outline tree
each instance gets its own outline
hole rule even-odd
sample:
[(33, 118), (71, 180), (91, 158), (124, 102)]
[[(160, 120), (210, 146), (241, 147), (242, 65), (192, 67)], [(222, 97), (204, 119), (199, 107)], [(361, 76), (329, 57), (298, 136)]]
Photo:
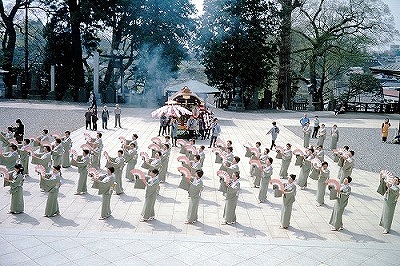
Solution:
[(202, 23), (200, 31), (199, 44), (205, 68), (205, 72), (211, 85), (218, 87), (221, 91), (225, 91), (231, 100), (235, 95), (235, 87), (240, 87), (242, 91), (240, 96), (243, 97), (246, 108), (253, 109), (258, 108), (258, 97), (260, 90), (267, 86), (271, 79), (275, 62), (277, 43), (274, 36), (277, 32), (279, 20), (278, 20), (276, 7), (274, 3), (258, 0), (252, 0), (248, 1), (240, 0), (235, 1), (205, 1), (204, 14), (202, 18)]
[(299, 38), (302, 45), (296, 52), (307, 59), (308, 75), (302, 78), (309, 79), (310, 83), (310, 88), (313, 98), (313, 104), (316, 110), (322, 110), (323, 104), (324, 82), (320, 82), (319, 87), (316, 81), (320, 80), (325, 81), (326, 75), (331, 74), (324, 70), (319, 72), (318, 65), (326, 66), (329, 58), (341, 58), (333, 55), (350, 54), (361, 51), (365, 51), (369, 46), (384, 43), (390, 40), (397, 32), (394, 28), (393, 23), (393, 19), (389, 11), (388, 7), (379, 0), (348, 0), (344, 1), (324, 0), (307, 0), (295, 14), (293, 31)]
[(373, 96), (380, 95), (382, 92), (382, 88), (380, 83), (378, 79), (376, 79), (371, 73), (363, 74), (355, 73), (350, 75), (349, 84), (347, 91), (344, 92), (340, 97), (342, 101), (347, 102), (352, 98), (357, 96), (361, 94), (372, 94)]
[(279, 51), (278, 55), (279, 55), (278, 83), (276, 97), (276, 104), (278, 108), (284, 107), (286, 109), (290, 109), (290, 102), (293, 96), (292, 87), (292, 69), (291, 65), (292, 47), (292, 40), (291, 36), (292, 26), (292, 11), (304, 4), (299, 0), (279, 0), (281, 7), (279, 14), (281, 21), (280, 32)]
[(27, 4), (31, 4), (32, 0), (25, 1), (21, 0), (16, 0), (14, 5), (11, 8), (9, 12), (5, 11), (3, 0), (0, 0), (0, 14), (5, 31), (2, 40), (2, 46), (3, 56), (2, 65), (2, 69), (9, 72), (5, 75), (4, 82), (6, 86), (6, 97), (12, 97), (12, 87), (13, 79), (12, 81), (13, 68), (13, 64), (14, 54), (16, 43), (16, 33), (14, 21), (18, 10)]

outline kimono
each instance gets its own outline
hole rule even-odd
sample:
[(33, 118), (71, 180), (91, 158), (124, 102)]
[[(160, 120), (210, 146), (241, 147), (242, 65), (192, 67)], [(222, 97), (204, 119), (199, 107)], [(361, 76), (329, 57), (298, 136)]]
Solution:
[(100, 139), (99, 137), (98, 139), (96, 139), (94, 143), (95, 145), (95, 147), (92, 152), (91, 166), (95, 168), (96, 169), (100, 169), (100, 163), (103, 146), (101, 137)]
[(309, 176), (310, 171), (312, 166), (311, 165), (311, 159), (313, 159), (312, 156), (308, 158), (305, 158), (301, 167), (299, 175), (297, 179), (297, 184), (301, 187), (306, 187), (307, 185), (307, 180)]
[(258, 168), (260, 167), (255, 166), (251, 166), (251, 169), (253, 169), (252, 174), (253, 177), (254, 175), (254, 179), (253, 183), (254, 187), (260, 187), (261, 179), (262, 179), (263, 171)]
[(131, 181), (135, 181), (135, 177), (132, 175), (130, 171), (134, 169), (137, 163), (138, 156), (137, 154), (137, 150), (136, 148), (134, 149), (128, 149), (130, 150), (125, 149), (123, 155), (124, 159), (127, 164), (125, 176), (127, 179)]
[(330, 149), (332, 150), (337, 148), (337, 145), (339, 137), (339, 131), (336, 127), (336, 129), (332, 129), (331, 132), (331, 140)]
[(397, 185), (391, 185), (387, 190), (384, 196), (384, 202), (382, 214), (380, 222), (380, 224), (378, 224), (384, 228), (386, 232), (389, 232), (391, 228), (392, 220), (393, 222), (394, 213), (397, 201), (399, 197), (399, 186)]
[(114, 172), (115, 178), (116, 187), (115, 188), (115, 193), (118, 195), (122, 193), (123, 193), (122, 182), (122, 175), (123, 169), (125, 165), (125, 161), (123, 157), (118, 157), (114, 158), (110, 158), (111, 161), (107, 163), (106, 167), (108, 167), (113, 166), (115, 170)]
[(319, 145), (323, 146), (326, 136), (326, 128), (322, 128), (322, 126), (318, 131), (318, 138), (316, 146), (321, 146)]
[(289, 166), (291, 162), (292, 156), (292, 151), (290, 150), (285, 150), (282, 155), (282, 163), (279, 175), (286, 178), (288, 175), (287, 171)]
[(329, 224), (333, 226), (335, 230), (339, 230), (343, 227), (342, 216), (344, 212), (344, 210), (348, 203), (348, 199), (351, 193), (351, 186), (342, 184), (340, 191), (339, 191), (337, 199), (336, 199), (330, 220)]
[(62, 174), (59, 173), (55, 174), (49, 174), (47, 175), (43, 178), (41, 178), (41, 188), (46, 192), (48, 192), (48, 196), (46, 204), (45, 212), (45, 216), (48, 217), (52, 216), (57, 215), (59, 214), (59, 210), (58, 199), (59, 188), (61, 184), (61, 175)]
[(296, 192), (296, 186), (294, 182), (290, 183), (286, 183), (284, 189), (285, 193), (283, 195), (283, 205), (281, 211), (281, 225), (283, 228), (287, 228), (290, 224), (291, 213), (292, 211), (292, 206), (295, 200)]
[(234, 181), (233, 181), (228, 185), (226, 185), (226, 199), (223, 216), (224, 219), (226, 224), (232, 224), (236, 222), (236, 214), (235, 212), (238, 200), (239, 192), (240, 188), (240, 184), (238, 180)]
[(18, 150), (20, 161), (24, 169), (23, 174), (29, 174), (29, 165), (30, 153), (24, 150), (27, 146), (20, 147), (22, 148)]
[(305, 126), (303, 129), (303, 137), (304, 141), (303, 142), (303, 146), (307, 148), (308, 146), (309, 148), (310, 142), (311, 132), (312, 130), (310, 126)]
[(351, 156), (344, 161), (343, 166), (339, 169), (338, 178), (339, 178), (341, 183), (342, 183), (345, 177), (351, 176), (354, 165), (354, 160)]
[(159, 175), (160, 182), (165, 182), (166, 178), (167, 171), (169, 162), (170, 150), (167, 150), (161, 157), (161, 165)]
[(322, 162), (324, 162), (324, 158), (325, 154), (324, 150), (316, 150), (316, 157)]
[(260, 185), (260, 189), (258, 197), (258, 199), (260, 202), (264, 202), (267, 198), (267, 192), (269, 183), (271, 179), (272, 173), (273, 175), (273, 170), (272, 166), (265, 166), (262, 173), (263, 175), (261, 179)]
[(86, 193), (87, 191), (87, 179), (88, 171), (87, 171), (90, 161), (89, 155), (88, 155), (84, 157), (78, 156), (77, 162), (73, 159), (71, 162), (72, 165), (78, 167), (79, 177), (77, 191), (77, 193)]
[(64, 153), (64, 150), (61, 142), (61, 144), (58, 145), (54, 147), (51, 153), (53, 164), (53, 165), (57, 166), (62, 164), (62, 157)]
[(198, 211), (199, 201), (201, 197), (201, 192), (203, 187), (203, 183), (201, 179), (197, 179), (195, 178), (191, 183), (190, 181), (190, 186), (188, 191), (190, 199), (189, 204), (187, 216), (187, 219), (188, 223), (193, 223), (197, 221), (198, 217)]
[(199, 154), (200, 158), (201, 167), (203, 167), (204, 162), (205, 158), (205, 152), (203, 151), (199, 151), (198, 156)]
[(1, 155), (0, 156), (0, 165), (4, 165), (8, 170), (9, 171), (13, 171), (19, 157), (18, 152), (19, 151), (11, 151)]
[(13, 139), (13, 132), (0, 132), (0, 141), (2, 144), (2, 148), (3, 152), (7, 152), (9, 149), (10, 142), (8, 141), (11, 139)]
[(17, 213), (15, 214), (22, 213), (24, 210), (24, 206), (23, 191), (22, 187), (24, 179), (22, 173), (17, 174), (16, 172), (13, 172), (11, 177), (9, 181), (5, 181), (5, 186), (10, 186), (11, 201), (10, 212), (13, 213)]
[(94, 180), (94, 182), (92, 188), (94, 188), (98, 189), (98, 194), (103, 196), (102, 197), (102, 203), (101, 218), (108, 218), (111, 214), (110, 201), (113, 190), (113, 187), (115, 179), (114, 174), (102, 176), (98, 179)]
[(63, 168), (67, 168), (71, 166), (70, 157), (70, 151), (72, 146), (72, 142), (70, 136), (62, 141), (63, 150), (64, 150), (62, 157), (62, 166)]
[(329, 179), (330, 173), (329, 169), (323, 170), (325, 169), (321, 169), (318, 180), (318, 183), (316, 197), (316, 201), (321, 205), (325, 204), (324, 203), (324, 198), (327, 184), (326, 183), (327, 179)]
[(51, 152), (46, 152), (48, 153), (38, 154), (33, 154), (36, 156), (32, 156), (31, 164), (41, 165), (45, 168), (46, 172), (50, 172), (51, 170), (51, 166), (52, 162), (51, 157)]
[(159, 180), (157, 175), (156, 177), (152, 178), (150, 178), (147, 182), (145, 196), (145, 200), (143, 208), (141, 215), (142, 215), (144, 220), (154, 219), (155, 215), (154, 207), (156, 199), (159, 189)]

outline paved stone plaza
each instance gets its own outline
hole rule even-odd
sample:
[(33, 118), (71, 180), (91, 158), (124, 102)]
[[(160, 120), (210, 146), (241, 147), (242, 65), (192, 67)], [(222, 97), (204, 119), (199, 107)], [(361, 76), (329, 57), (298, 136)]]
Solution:
[[(215, 174), (220, 166), (214, 163), (214, 154), (207, 147), (204, 168), (204, 188), (199, 208), (199, 221), (193, 225), (185, 224), (188, 203), (187, 192), (178, 188), (180, 177), (177, 167), (180, 163), (176, 159), (179, 154), (179, 148), (172, 149), (166, 183), (161, 184), (160, 194), (156, 202), (156, 220), (148, 223), (139, 222), (144, 200), (144, 190), (133, 189), (133, 183), (123, 181), (124, 194), (111, 196), (112, 216), (106, 220), (99, 220), (101, 208), (101, 198), (88, 181), (88, 195), (74, 196), (78, 177), (77, 168), (62, 169), (63, 183), (59, 192), (60, 216), (51, 218), (43, 217), (47, 196), (39, 190), (38, 177), (30, 167), (30, 175), (24, 183), (25, 214), (9, 215), (10, 195), (7, 188), (0, 189), (0, 265), (56, 265), (60, 264), (93, 265), (113, 264), (118, 265), (201, 265), (205, 264), (222, 265), (362, 265), (398, 265), (400, 260), (400, 210), (396, 208), (391, 234), (384, 235), (379, 224), (382, 209), (383, 197), (377, 193), (379, 168), (372, 172), (356, 168), (353, 172), (352, 192), (343, 217), (344, 231), (332, 232), (328, 223), (334, 202), (326, 195), (324, 207), (317, 207), (315, 200), (317, 182), (309, 179), (309, 187), (305, 190), (298, 189), (289, 230), (279, 229), (282, 198), (274, 198), (271, 190), (268, 194), (268, 203), (259, 204), (257, 199), (258, 191), (247, 178), (249, 174), (248, 158), (244, 157), (243, 143), (261, 141), (263, 148), (270, 145), (270, 136), (265, 135), (274, 120), (278, 122), (281, 132), (276, 143), (282, 146), (288, 142), (293, 144), (293, 149), (302, 147), (302, 139), (287, 128), (299, 126), (300, 112), (236, 113), (214, 109), (222, 128), (222, 139), (233, 141), (234, 153), (242, 158), (240, 163), (241, 179), (241, 193), (236, 211), (238, 223), (234, 225), (221, 225), (224, 205), (222, 193), (217, 191), (220, 182)], [(40, 104), (0, 102), (0, 110), (7, 121), (1, 125), (3, 129), (17, 118), (24, 120), (29, 136), (38, 123), (35, 136), (48, 123), (49, 130), (73, 128), (72, 138), (75, 150), (80, 151), (80, 145), (85, 142), (83, 133), (88, 132), (94, 137), (96, 132), (84, 130), (84, 114), (86, 107), (77, 105)], [(132, 133), (138, 133), (139, 151), (146, 151), (151, 139), (158, 134), (158, 119), (150, 118), (151, 109), (123, 108), (122, 121), (123, 129), (113, 129), (113, 116), (109, 122), (109, 130), (103, 132), (104, 150), (114, 157), (120, 147), (119, 135), (131, 139)], [(380, 127), (384, 116), (375, 115), (352, 114), (335, 117), (326, 112), (317, 112), (326, 124), (336, 123), (339, 128), (358, 128), (363, 133)], [(399, 164), (398, 156), (382, 157), (371, 148), (371, 156), (390, 162), (394, 167)], [(333, 178), (338, 174), (338, 167), (326, 156)], [(394, 154), (400, 154), (400, 145), (385, 144), (384, 149), (394, 149)], [(300, 170), (293, 161), (288, 171), (297, 175)], [(280, 168), (280, 160), (275, 159), (273, 165), (276, 178)], [(41, 109), (52, 114), (56, 117), (37, 115)], [(392, 115), (393, 127), (397, 127), (398, 116)], [(16, 117), (13, 106), (18, 106), (21, 117)], [(367, 148), (353, 146), (357, 165), (357, 150)], [(62, 116), (62, 123), (57, 127), (57, 116)], [(208, 146), (208, 141), (200, 141), (195, 144)], [(30, 126), (25, 115), (32, 119), (34, 125)], [(29, 117), (29, 107), (37, 110)], [(339, 146), (347, 144), (344, 139), (340, 139)], [(354, 137), (363, 138), (362, 133)], [(71, 111), (72, 117), (65, 117)], [(379, 131), (376, 139), (380, 139)]]

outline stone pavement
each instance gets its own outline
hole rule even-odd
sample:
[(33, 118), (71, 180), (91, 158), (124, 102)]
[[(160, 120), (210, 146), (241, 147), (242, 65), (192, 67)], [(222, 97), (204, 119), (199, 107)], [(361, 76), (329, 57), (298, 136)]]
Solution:
[[(326, 206), (316, 207), (315, 197), (316, 183), (311, 180), (307, 190), (298, 190), (292, 213), (291, 226), (288, 230), (279, 229), (282, 198), (273, 198), (272, 191), (268, 193), (269, 203), (257, 204), (258, 189), (251, 188), (251, 180), (247, 179), (249, 170), (248, 159), (244, 157), (243, 143), (261, 141), (264, 147), (270, 145), (270, 136), (265, 135), (273, 120), (277, 120), (281, 131), (278, 140), (279, 146), (289, 142), (296, 148), (301, 148), (303, 141), (284, 126), (297, 125), (301, 113), (292, 112), (278, 113), (237, 113), (215, 110), (222, 127), (222, 139), (234, 141), (234, 153), (240, 156), (241, 192), (236, 212), (238, 223), (232, 226), (221, 225), (224, 203), (221, 193), (217, 191), (219, 182), (215, 175), (220, 165), (214, 165), (214, 155), (207, 149), (204, 167), (204, 188), (199, 208), (199, 221), (193, 225), (184, 224), (188, 205), (187, 192), (177, 188), (180, 178), (177, 170), (179, 149), (173, 148), (170, 158), (169, 174), (166, 183), (162, 184), (156, 204), (156, 220), (148, 223), (139, 222), (144, 199), (144, 191), (133, 189), (133, 184), (123, 180), (125, 194), (112, 196), (112, 217), (104, 221), (100, 220), (101, 198), (89, 185), (89, 195), (74, 196), (78, 174), (75, 168), (63, 169), (64, 182), (60, 189), (59, 200), (61, 215), (53, 218), (43, 217), (47, 195), (40, 192), (37, 175), (30, 171), (31, 175), (24, 184), (25, 214), (8, 215), (10, 196), (7, 189), (0, 190), (0, 265), (28, 264), (71, 264), (84, 265), (101, 264), (137, 264), (186, 265), (211, 263), (224, 265), (241, 264), (269, 265), (276, 264), (342, 265), (357, 264), (375, 265), (379, 262), (396, 266), (400, 258), (400, 219), (399, 208), (396, 209), (391, 234), (383, 235), (379, 223), (383, 200), (376, 190), (378, 183), (378, 174), (357, 169), (353, 170), (352, 194), (343, 216), (345, 231), (332, 232), (328, 224), (333, 205), (326, 194)], [(124, 108), (122, 119), (123, 129), (111, 129), (103, 132), (104, 149), (113, 157), (120, 147), (118, 136), (124, 136), (128, 139), (136, 132), (139, 136), (138, 142), (140, 151), (146, 151), (151, 139), (158, 134), (158, 119), (151, 119), (149, 109)], [(366, 121), (362, 119), (347, 121), (342, 119), (335, 121), (339, 127), (379, 127), (382, 118), (370, 119)], [(94, 137), (94, 132), (80, 128), (72, 133), (74, 149), (79, 150), (79, 146), (84, 143), (83, 132), (88, 132)], [(337, 175), (338, 167), (328, 158), (332, 177)], [(280, 167), (280, 160), (274, 160), (273, 166), (276, 178)], [(293, 161), (288, 172), (298, 174), (300, 170)], [(197, 145), (209, 143), (205, 141), (198, 141)]]

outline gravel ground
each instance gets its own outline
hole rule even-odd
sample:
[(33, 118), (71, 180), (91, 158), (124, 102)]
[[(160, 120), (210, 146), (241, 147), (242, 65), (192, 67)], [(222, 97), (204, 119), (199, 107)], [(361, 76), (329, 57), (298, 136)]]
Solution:
[[(338, 148), (346, 145), (355, 151), (355, 157), (356, 163), (355, 167), (367, 171), (378, 172), (382, 169), (390, 170), (398, 176), (400, 175), (400, 145), (382, 143), (380, 138), (381, 134), (379, 129), (363, 128), (339, 128), (340, 138), (338, 144)], [(301, 128), (294, 126), (287, 126), (285, 127), (301, 138), (303, 135)], [(325, 141), (325, 146), (330, 147), (330, 136)], [(315, 145), (316, 143), (316, 139), (311, 139), (310, 144)], [(332, 153), (328, 152), (331, 157)]]
[[(85, 119), (84, 117), (85, 107), (75, 106), (61, 106), (57, 104), (53, 105), (48, 105), (44, 108), (40, 109), (33, 105), (30, 105), (26, 103), (22, 104), (16, 103), (16, 107), (2, 106), (0, 108), (0, 119), (1, 123), (0, 128), (2, 132), (6, 131), (8, 126), (15, 125), (15, 120), (19, 118), (25, 126), (25, 136), (36, 136), (40, 135), (41, 131), (46, 128), (48, 129), (50, 133), (57, 131), (62, 133), (66, 130), (73, 131), (85, 125)], [(46, 105), (40, 105), (44, 107)], [(34, 121), (33, 123), (29, 121)]]

